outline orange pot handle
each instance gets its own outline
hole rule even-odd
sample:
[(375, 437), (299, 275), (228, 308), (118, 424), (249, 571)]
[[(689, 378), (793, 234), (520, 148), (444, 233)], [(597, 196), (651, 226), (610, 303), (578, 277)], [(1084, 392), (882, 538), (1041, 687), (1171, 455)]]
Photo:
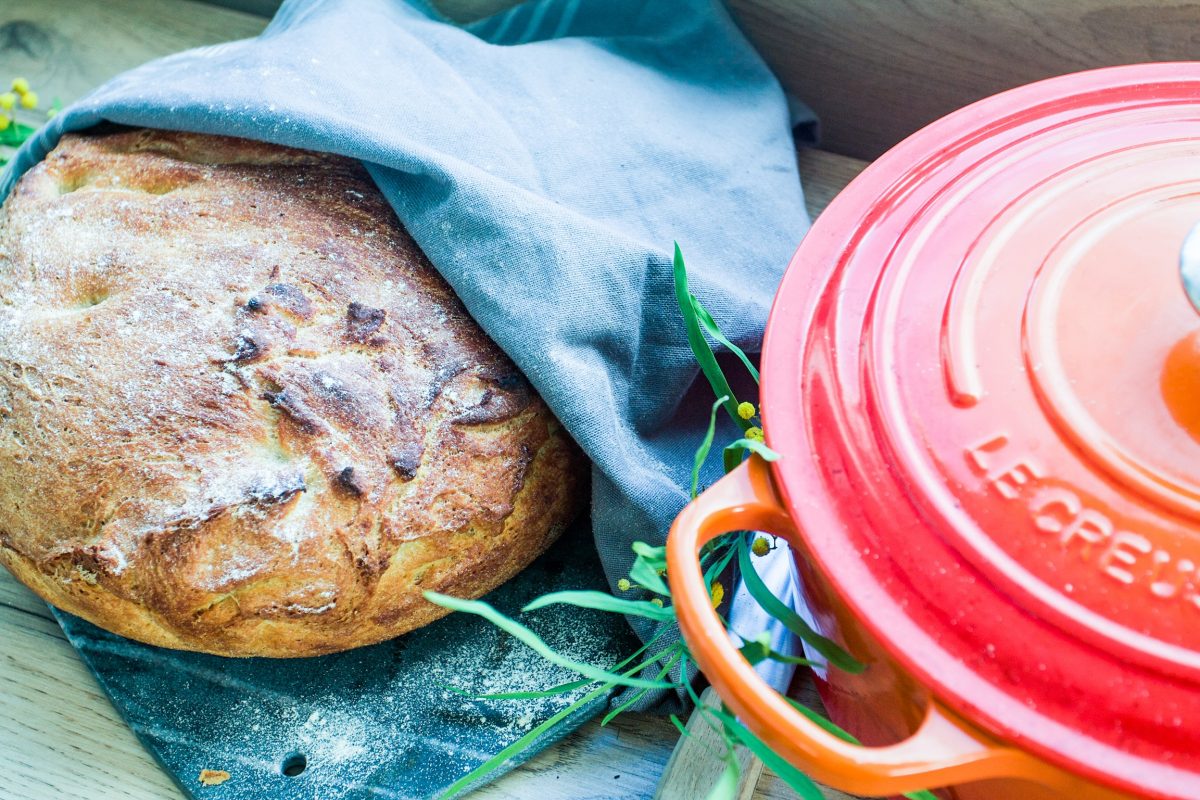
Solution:
[(774, 488), (768, 463), (754, 455), (687, 506), (675, 520), (667, 544), (668, 577), (680, 627), (696, 662), (724, 701), (748, 727), (782, 757), (817, 780), (849, 793), (873, 795), (889, 795), (992, 778), (1021, 778), (1064, 789), (1081, 786), (1082, 782), (1018, 749), (1000, 743), (953, 715), (937, 702), (932, 700), (921, 727), (909, 738), (892, 746), (862, 747), (837, 738), (791, 708), (785, 700), (763, 680), (735, 648), (711, 604), (698, 559), (701, 546), (720, 535), (735, 530), (762, 530), (782, 537), (799, 547), (797, 531)]

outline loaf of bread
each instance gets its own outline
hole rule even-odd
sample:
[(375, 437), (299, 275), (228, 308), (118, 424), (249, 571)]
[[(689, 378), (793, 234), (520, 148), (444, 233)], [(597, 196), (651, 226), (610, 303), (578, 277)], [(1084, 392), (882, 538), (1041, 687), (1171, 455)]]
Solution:
[(146, 130), (113, 129), (65, 137), (45, 161), (24, 176), (0, 212), (0, 562), (46, 601), (112, 631), (150, 644), (232, 656), (306, 657), (378, 642), (427, 623), (445, 613), (422, 599), (424, 589), (475, 598), (514, 576), (549, 545), (577, 512), (583, 490), (583, 457), (517, 369), (483, 333), (403, 228), (361, 165), (352, 160), (237, 139)]

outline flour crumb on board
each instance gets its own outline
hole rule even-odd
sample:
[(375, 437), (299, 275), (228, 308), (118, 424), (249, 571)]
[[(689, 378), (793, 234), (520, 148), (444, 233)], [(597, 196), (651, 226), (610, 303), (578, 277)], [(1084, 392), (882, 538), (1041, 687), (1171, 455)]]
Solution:
[(198, 779), (201, 784), (205, 786), (218, 786), (230, 780), (231, 776), (229, 772), (222, 770), (202, 769)]

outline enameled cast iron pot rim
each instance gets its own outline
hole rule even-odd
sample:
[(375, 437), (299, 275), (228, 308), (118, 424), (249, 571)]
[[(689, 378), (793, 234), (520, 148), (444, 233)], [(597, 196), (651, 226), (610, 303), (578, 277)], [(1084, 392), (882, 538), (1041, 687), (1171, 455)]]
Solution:
[[(1065, 794), (1110, 795), (1102, 786), (1150, 797), (1180, 797), (1180, 786), (1194, 786), (1194, 775), (1163, 764), (1160, 772), (1137, 784), (1116, 778), (1100, 764), (1122, 755), (1098, 750), (1088, 760), (1071, 759), (974, 710), (974, 704), (963, 699), (988, 694), (990, 686), (967, 667), (935, 676), (929, 672), (926, 647), (936, 647), (930, 633), (887, 604), (874, 604), (870, 590), (845, 591), (867, 573), (855, 574), (856, 553), (832, 563), (818, 560), (813, 566), (867, 630), (887, 648), (889, 655), (935, 695), (924, 725), (908, 740), (892, 747), (863, 748), (845, 744), (804, 720), (771, 691), (737, 653), (713, 611), (695, 561), (700, 547), (726, 530), (763, 530), (789, 538), (799, 552), (812, 553), (796, 526), (809, 530), (837, 530), (841, 524), (834, 510), (836, 499), (803, 488), (822, 486), (812, 460), (786, 456), (808, 441), (799, 399), (786, 395), (795, 387), (796, 343), (807, 341), (805, 331), (849, 231), (859, 229), (881, 193), (945, 145), (986, 129), (990, 122), (1019, 108), (1041, 107), (1111, 86), (1140, 87), (1200, 80), (1200, 62), (1112, 67), (1049, 79), (988, 98), (941, 119), (902, 142), (870, 166), (835, 199), (815, 223), (786, 271), (767, 325), (763, 351), (762, 406), (769, 444), (784, 454), (784, 461), (769, 465), (755, 457), (710, 489), (678, 516), (668, 542), (668, 573), (682, 630), (701, 668), (733, 711), (785, 758), (810, 770), (816, 778), (850, 791), (882, 795), (991, 778), (1020, 778), (1039, 782)], [(1046, 726), (1046, 721), (1031, 713), (1027, 724)], [(952, 709), (961, 709), (972, 721), (967, 721)], [(1022, 748), (1005, 743), (1017, 738)]]

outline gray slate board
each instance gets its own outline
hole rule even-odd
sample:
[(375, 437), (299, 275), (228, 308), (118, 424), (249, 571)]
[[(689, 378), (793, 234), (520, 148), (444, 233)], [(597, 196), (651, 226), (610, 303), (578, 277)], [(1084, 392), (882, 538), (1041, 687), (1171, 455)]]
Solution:
[[(544, 663), (529, 650), (476, 616), (457, 614), (393, 641), (340, 654), (300, 660), (232, 659), (153, 648), (107, 633), (75, 617), (56, 611), (60, 624), (125, 720), (190, 798), (232, 800), (337, 800), (430, 798), (584, 693), (539, 700), (483, 701), (465, 698), (443, 688), (450, 684), (475, 693), (544, 689), (579, 677)], [(533, 566), (485, 599), (510, 616), (539, 594), (562, 589), (606, 588), (588, 531), (578, 529), (568, 534)], [(622, 617), (558, 605), (521, 618), (554, 648), (587, 663), (609, 666), (638, 646)], [(524, 755), (524, 759), (580, 725), (608, 705), (605, 698), (580, 711)], [(203, 769), (228, 770), (232, 778), (221, 786), (205, 787), (198, 780)]]

